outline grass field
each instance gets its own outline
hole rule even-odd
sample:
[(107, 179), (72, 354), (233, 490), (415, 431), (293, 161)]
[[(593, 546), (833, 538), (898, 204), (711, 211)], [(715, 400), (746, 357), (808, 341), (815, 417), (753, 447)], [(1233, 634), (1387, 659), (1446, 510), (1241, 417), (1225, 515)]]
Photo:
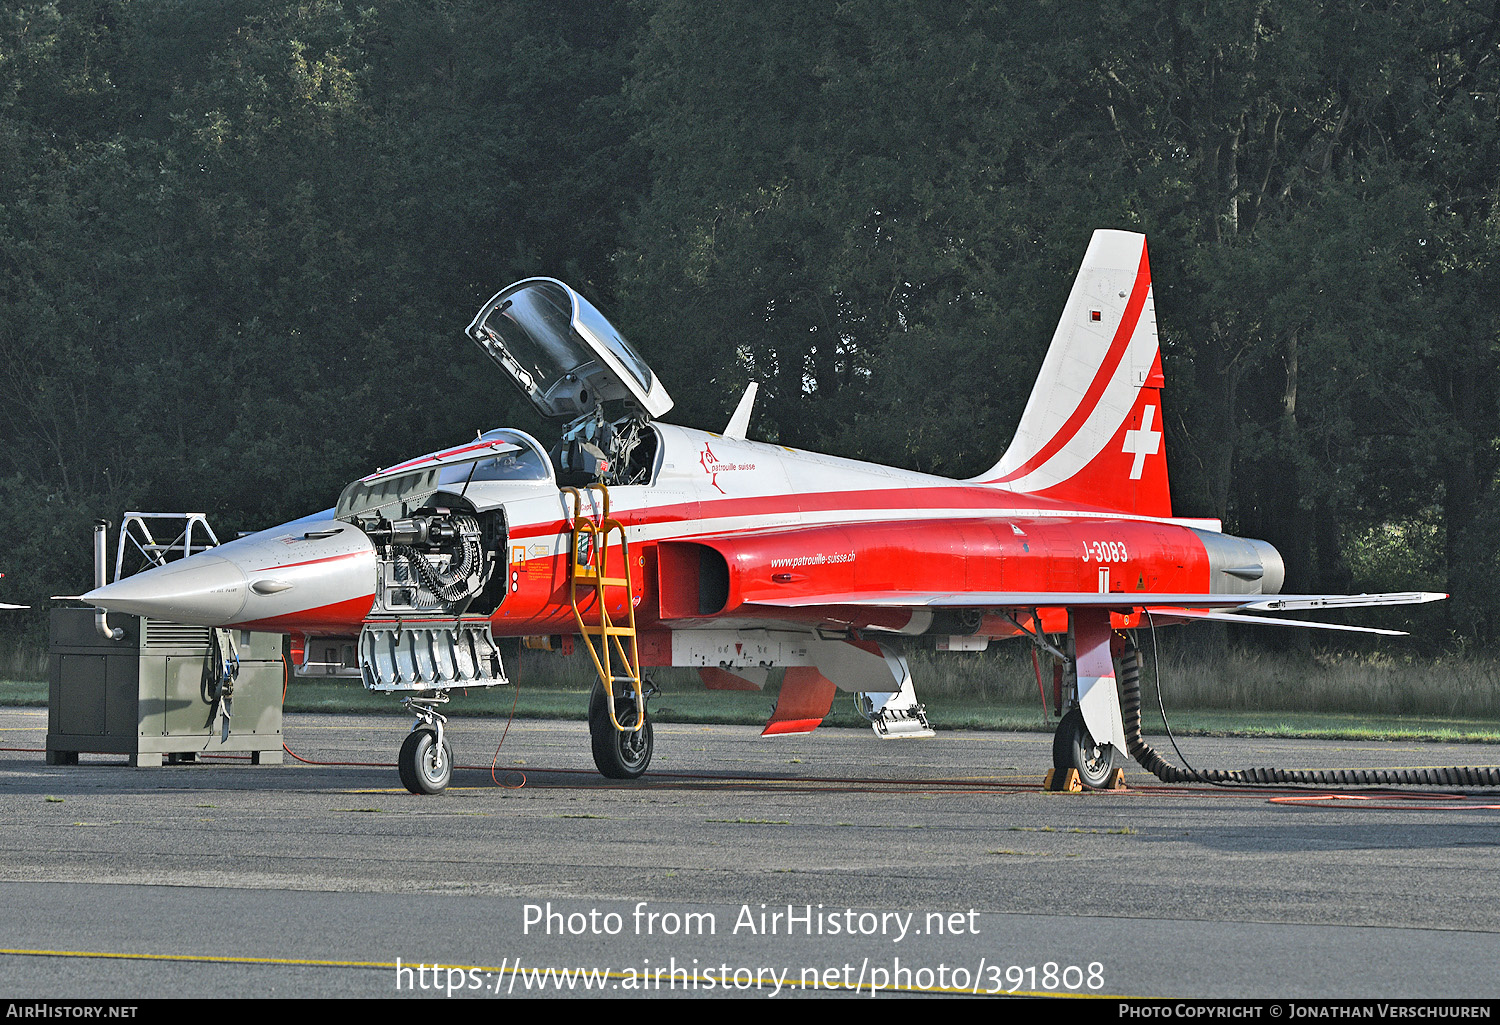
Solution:
[[(1173, 733), (1500, 742), (1500, 665), (1476, 659), (1409, 663), (1370, 657), (1208, 650), (1180, 645), (1160, 652), (1163, 701)], [(909, 656), (918, 693), (935, 728), (1051, 731), (1056, 721), (1044, 719), (1035, 673), (1026, 647), (999, 644), (996, 651), (972, 654), (917, 652)], [(447, 713), (455, 715), (539, 717), (585, 718), (591, 671), (586, 659), (525, 652), (511, 670), (518, 687), (456, 693)], [(662, 691), (652, 703), (653, 716), (660, 722), (764, 724), (774, 705), (780, 673), (774, 673), (764, 692), (707, 691), (693, 670), (669, 669), (651, 673)], [(389, 714), (400, 709), (396, 698), (366, 692), (357, 682), (292, 679), (285, 702), (289, 711), (364, 711)], [(0, 704), (46, 705), (44, 681), (0, 681)], [(1153, 667), (1148, 659), (1142, 678), (1144, 732), (1162, 734)], [(826, 724), (863, 726), (849, 695), (840, 694)]]

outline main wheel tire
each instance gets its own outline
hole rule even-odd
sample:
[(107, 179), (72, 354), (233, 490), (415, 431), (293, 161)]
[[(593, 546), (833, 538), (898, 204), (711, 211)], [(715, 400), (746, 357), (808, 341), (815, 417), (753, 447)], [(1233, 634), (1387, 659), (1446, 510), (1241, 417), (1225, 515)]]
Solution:
[(1066, 713), (1060, 723), (1053, 739), (1053, 761), (1055, 770), (1075, 769), (1083, 786), (1090, 789), (1103, 789), (1107, 787), (1116, 767), (1117, 753), (1113, 745), (1096, 742), (1085, 725), (1081, 709), (1075, 706)]
[[(618, 731), (611, 721), (607, 701), (602, 688), (596, 686), (590, 700), (589, 718), (592, 752), (596, 766), (601, 774), (611, 779), (636, 779), (645, 772), (651, 761), (654, 745), (653, 729), (648, 712), (639, 730)], [(623, 726), (633, 726), (636, 721), (636, 706), (634, 696), (623, 698), (617, 697), (615, 701), (616, 716)]]
[(398, 759), (398, 771), (403, 785), (414, 794), (439, 794), (448, 786), (452, 776), (453, 764), (451, 746), (445, 738), (441, 746), (437, 746), (435, 730), (423, 728), (412, 731), (403, 743)]

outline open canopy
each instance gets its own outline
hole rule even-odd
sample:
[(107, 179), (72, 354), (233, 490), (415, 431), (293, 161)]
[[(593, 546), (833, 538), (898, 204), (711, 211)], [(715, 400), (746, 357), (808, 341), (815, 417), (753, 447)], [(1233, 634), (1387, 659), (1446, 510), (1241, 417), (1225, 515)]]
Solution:
[(653, 417), (666, 413), (674, 404), (649, 367), (613, 325), (582, 296), (562, 282), (549, 278), (531, 278), (512, 284), (495, 295), (482, 308), (465, 331), (516, 383), (543, 415), (549, 417), (576, 417), (607, 401), (631, 399)]

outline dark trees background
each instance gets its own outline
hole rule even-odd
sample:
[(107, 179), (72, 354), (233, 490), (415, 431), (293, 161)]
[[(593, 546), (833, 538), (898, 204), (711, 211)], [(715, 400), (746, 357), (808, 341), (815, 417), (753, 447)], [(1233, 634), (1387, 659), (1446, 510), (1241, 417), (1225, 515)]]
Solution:
[[(669, 385), (676, 421), (717, 430), (749, 380), (762, 382), (754, 436), (957, 476), (982, 472), (999, 456), (1018, 417), (1091, 230), (1118, 226), (1148, 233), (1166, 366), (1169, 445), (1176, 509), (1273, 542), (1288, 557), (1288, 590), (1431, 588), (1455, 593), (1421, 622), (1428, 645), (1491, 645), (1500, 631), (1500, 496), (1500, 264), (1500, 1), (1433, 3), (1064, 0), (934, 5), (897, 0), (346, 2), (58, 0), (0, 4), (0, 544), (0, 600), (39, 602), (88, 582), (88, 522), (133, 508), (206, 510), (222, 536), (329, 506), (343, 483), (371, 469), (505, 423), (545, 431), (459, 333), (478, 304), (511, 279), (548, 273), (576, 284), (619, 323)], [(41, 615), (10, 622), (37, 637)]]

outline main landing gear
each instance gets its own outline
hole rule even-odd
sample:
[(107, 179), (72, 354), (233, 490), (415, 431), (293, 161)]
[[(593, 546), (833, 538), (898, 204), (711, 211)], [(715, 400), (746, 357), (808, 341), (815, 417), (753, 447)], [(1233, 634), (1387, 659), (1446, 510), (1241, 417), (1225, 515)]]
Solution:
[[(1049, 787), (1064, 788), (1068, 770), (1076, 772), (1076, 782), (1086, 789), (1099, 790), (1114, 788), (1120, 775), (1118, 765), (1126, 751), (1117, 682), (1121, 675), (1114, 656), (1123, 656), (1133, 667), (1134, 646), (1126, 642), (1124, 635), (1112, 629), (1108, 609), (1074, 609), (1069, 612), (1068, 633), (1061, 649), (1036, 630), (1027, 630), (1036, 646), (1054, 656), (1054, 703), (1059, 710), (1065, 709), (1052, 740), (1053, 770)], [(1040, 666), (1037, 667), (1038, 685), (1042, 686)], [(1039, 622), (1033, 610), (1032, 624)], [(1102, 728), (1103, 736), (1094, 736)]]
[[(611, 779), (636, 779), (648, 769), (653, 754), (654, 742), (652, 723), (644, 708), (638, 710), (633, 688), (625, 687), (623, 695), (615, 695), (615, 715), (623, 729), (617, 729), (612, 721), (602, 684), (596, 682), (591, 696), (589, 710), (589, 725), (594, 761), (601, 774)], [(639, 729), (634, 728), (640, 722)]]
[[(636, 779), (646, 771), (653, 753), (654, 737), (646, 706), (647, 696), (655, 690), (641, 675), (634, 609), (637, 598), (632, 583), (633, 563), (623, 524), (610, 515), (610, 492), (604, 483), (588, 485), (596, 494), (588, 500), (574, 487), (561, 488), (573, 508), (573, 553), (569, 563), (569, 600), (578, 630), (598, 676), (588, 705), (592, 754), (600, 774), (612, 779)], [(588, 515), (589, 503), (598, 501), (598, 518)]]
[(1096, 742), (1085, 725), (1081, 709), (1075, 705), (1063, 717), (1053, 738), (1053, 767), (1059, 774), (1071, 768), (1077, 771), (1079, 782), (1087, 789), (1106, 789), (1116, 768), (1117, 752), (1111, 744)]

